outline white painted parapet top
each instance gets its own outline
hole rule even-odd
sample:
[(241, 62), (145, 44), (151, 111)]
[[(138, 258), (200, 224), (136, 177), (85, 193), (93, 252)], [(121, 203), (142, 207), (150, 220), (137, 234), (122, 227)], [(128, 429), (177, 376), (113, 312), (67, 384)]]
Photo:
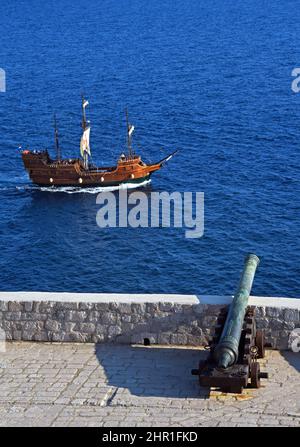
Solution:
[[(72, 302), (109, 303), (113, 302), (120, 303), (170, 303), (188, 305), (200, 304), (221, 305), (228, 305), (232, 300), (234, 296), (208, 295), (191, 295), (169, 294), (135, 294), (101, 293), (81, 293), (59, 292), (35, 292), (20, 291), (16, 292), (0, 292), (0, 301), (6, 302), (11, 301), (20, 301), (24, 302), (33, 301), (38, 301)], [(300, 298), (266, 297), (251, 296), (249, 300), (249, 305), (257, 306), (280, 307), (286, 307), (300, 310)]]

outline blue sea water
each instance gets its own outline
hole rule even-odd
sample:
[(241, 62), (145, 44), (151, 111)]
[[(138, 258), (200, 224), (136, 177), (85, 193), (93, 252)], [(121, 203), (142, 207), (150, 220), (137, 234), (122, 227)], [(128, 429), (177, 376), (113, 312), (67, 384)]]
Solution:
[[(300, 12), (297, 1), (187, 0), (43, 0), (11, 0), (0, 5), (0, 66), (6, 71), (7, 93), (0, 93), (0, 216), (0, 274), (2, 290), (30, 290), (106, 292), (232, 294), (235, 290), (246, 252), (255, 252), (262, 260), (252, 289), (254, 294), (299, 297), (300, 275), (299, 212), (300, 95), (291, 91), (291, 70), (300, 65), (299, 36)], [(88, 111), (92, 126), (91, 142), (94, 162), (112, 165), (125, 146), (125, 126), (124, 109), (128, 105), (131, 121), (136, 125), (135, 140), (136, 148), (148, 162), (158, 160), (176, 148), (181, 150), (167, 167), (152, 177), (151, 191), (203, 191), (205, 195), (205, 233), (201, 239), (186, 239), (182, 229), (155, 228), (133, 229), (100, 229), (96, 224), (96, 195), (86, 193), (72, 194), (42, 191), (31, 186), (21, 162), (18, 146), (53, 149), (52, 115), (57, 112), (62, 149), (66, 157), (78, 154), (80, 131), (80, 95), (83, 90), (91, 103)]]

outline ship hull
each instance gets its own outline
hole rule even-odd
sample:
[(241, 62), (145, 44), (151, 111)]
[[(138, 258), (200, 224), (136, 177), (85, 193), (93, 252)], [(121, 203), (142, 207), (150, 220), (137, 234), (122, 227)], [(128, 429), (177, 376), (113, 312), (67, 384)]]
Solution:
[(55, 184), (48, 182), (50, 183), (44, 183), (32, 182), (36, 185), (40, 187), (78, 187), (83, 189), (86, 188), (90, 188), (105, 187), (109, 188), (112, 187), (116, 187), (130, 185), (136, 185), (136, 188), (137, 187), (142, 184), (150, 180), (151, 175), (147, 175), (149, 176), (138, 178), (140, 179), (131, 179), (126, 181), (112, 182), (107, 181), (107, 182), (96, 181), (92, 183), (79, 184), (74, 182), (56, 182)]
[(151, 165), (147, 165), (141, 161), (140, 157), (134, 157), (130, 159), (119, 160), (116, 166), (112, 167), (96, 167), (85, 169), (80, 159), (71, 159), (58, 161), (50, 159), (47, 151), (37, 153), (28, 151), (23, 151), (22, 156), (24, 166), (27, 171), (32, 182), (41, 187), (77, 187), (81, 188), (100, 187), (117, 187), (121, 185), (131, 184), (136, 186), (150, 179), (153, 172), (158, 170), (162, 167), (162, 162)]

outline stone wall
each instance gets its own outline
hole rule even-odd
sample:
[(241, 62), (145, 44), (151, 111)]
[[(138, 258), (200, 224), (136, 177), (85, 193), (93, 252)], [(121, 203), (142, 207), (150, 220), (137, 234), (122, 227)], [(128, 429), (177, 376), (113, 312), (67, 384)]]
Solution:
[[(149, 341), (151, 344), (206, 345), (213, 331), (219, 312), (231, 302), (232, 297), (182, 295), (148, 295), (86, 294), (10, 292), (0, 292), (0, 329), (4, 330), (7, 340), (63, 342), (94, 342), (134, 343), (138, 344)], [(257, 326), (265, 330), (267, 340), (275, 349), (287, 349), (289, 334), (294, 328), (299, 327), (300, 299), (271, 298), (251, 297), (249, 304), (255, 306)]]

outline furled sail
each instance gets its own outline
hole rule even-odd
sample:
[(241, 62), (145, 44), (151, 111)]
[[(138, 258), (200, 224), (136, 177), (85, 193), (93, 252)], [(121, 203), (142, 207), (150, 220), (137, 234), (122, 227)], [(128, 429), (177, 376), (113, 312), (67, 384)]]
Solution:
[(88, 155), (91, 155), (90, 147), (89, 143), (90, 137), (90, 127), (88, 127), (84, 130), (80, 143), (80, 152), (82, 157), (84, 157), (84, 156), (85, 151)]
[(131, 136), (134, 130), (135, 129), (133, 125), (129, 124), (128, 132), (129, 136)]

